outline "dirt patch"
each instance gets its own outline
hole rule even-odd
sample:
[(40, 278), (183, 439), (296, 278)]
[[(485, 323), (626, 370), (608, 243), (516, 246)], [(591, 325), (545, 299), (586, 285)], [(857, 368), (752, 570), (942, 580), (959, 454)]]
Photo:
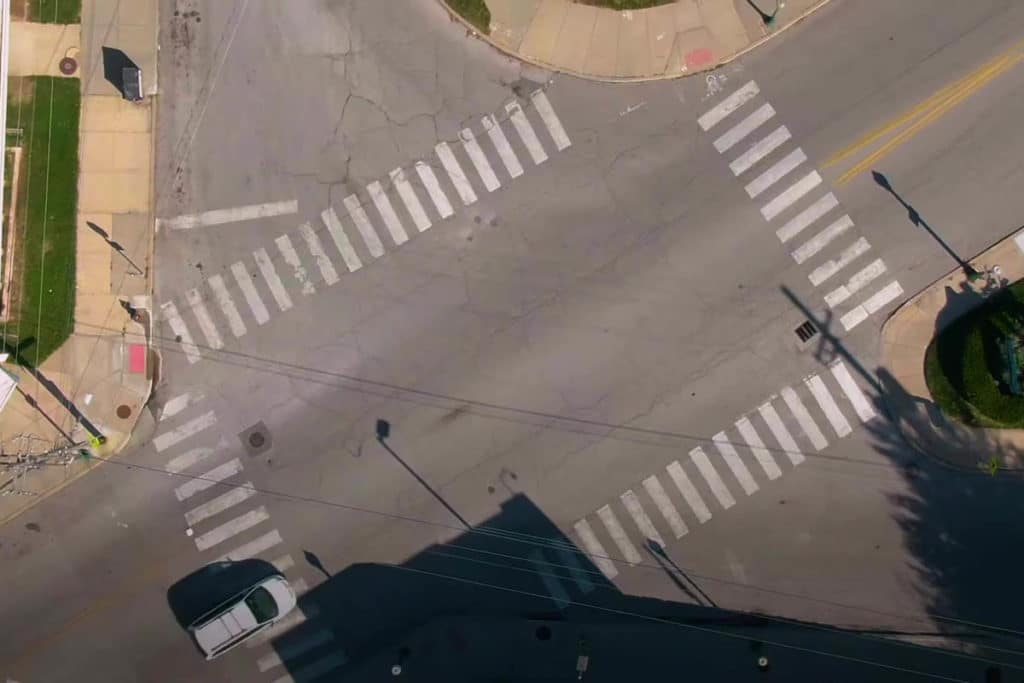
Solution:
[(11, 0), (10, 13), (12, 21), (26, 21), (29, 13), (29, 0)]

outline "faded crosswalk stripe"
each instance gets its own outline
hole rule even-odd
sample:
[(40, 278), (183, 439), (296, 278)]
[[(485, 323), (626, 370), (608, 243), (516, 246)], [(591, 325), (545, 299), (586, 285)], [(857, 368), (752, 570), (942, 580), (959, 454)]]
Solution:
[(199, 361), (201, 357), (197, 346), (196, 346), (190, 333), (173, 302), (165, 302), (161, 307), (164, 317), (180, 345), (189, 363), (193, 364)]
[(209, 277), (207, 281), (221, 310), (229, 322), (229, 326), (234, 336), (240, 337), (246, 334), (247, 329), (229, 292), (221, 275), (216, 274)]
[(558, 609), (564, 609), (570, 602), (569, 596), (558, 577), (552, 575), (552, 568), (547, 562), (539, 549), (535, 548), (528, 554), (528, 559), (534, 570), (541, 580), (544, 585), (546, 590)]
[(855, 308), (839, 319), (845, 330), (850, 330), (869, 316), (883, 308), (904, 293), (898, 281), (892, 281)]
[(354, 194), (346, 196), (343, 200), (343, 204), (361, 236), (371, 256), (378, 258), (384, 254), (383, 244), (373, 227), (358, 197)]
[(262, 657), (256, 662), (260, 672), (265, 672), (282, 665), (286, 661), (295, 659), (312, 650), (333, 640), (333, 633), (325, 628), (305, 635), (300, 639), (290, 641), (276, 648), (274, 652)]
[(372, 181), (366, 188), (386, 227), (397, 247), (408, 241), (408, 237), (387, 195), (379, 181)]
[(198, 493), (210, 488), (242, 471), (242, 465), (240, 460), (236, 458), (214, 468), (206, 473), (188, 481), (175, 490), (175, 495), (179, 501), (183, 501)]
[(664, 548), (665, 544), (663, 539), (646, 513), (635, 493), (630, 489), (620, 495), (620, 500), (634, 522), (639, 531), (646, 541), (654, 541), (659, 547)]
[(688, 533), (688, 529), (679, 514), (660, 482), (654, 475), (643, 480), (642, 485), (668, 524), (675, 538), (680, 538)]
[(358, 270), (362, 267), (362, 263), (343, 229), (339, 219), (333, 208), (328, 208), (321, 213), (321, 220), (327, 228), (335, 245), (342, 257), (349, 271), (354, 272)]
[(569, 147), (571, 142), (544, 91), (539, 89), (531, 93), (530, 97), (537, 111), (550, 134), (558, 150), (561, 151)]
[(422, 161), (415, 162), (415, 168), (435, 207), (442, 219), (447, 218), (454, 214), (454, 210), (442, 189), (432, 168)]
[(291, 242), (290, 238), (286, 235), (281, 235), (274, 240), (286, 264), (292, 268), (295, 279), (300, 284), (301, 290), (303, 295), (310, 295), (315, 293), (315, 288), (308, 276), (307, 272)]
[(210, 348), (216, 350), (223, 348), (223, 341), (208, 310), (198, 289), (193, 288), (186, 291), (186, 299), (196, 318)]
[(764, 218), (769, 221), (773, 219), (820, 184), (822, 180), (819, 174), (815, 171), (811, 171), (762, 207), (761, 212)]
[(231, 265), (231, 270), (236, 281), (255, 319), (259, 325), (265, 324), (269, 319), (269, 313), (258, 292), (252, 279), (245, 266), (242, 262), (236, 262)]
[(636, 565), (641, 561), (641, 557), (629, 539), (628, 536), (611, 509), (610, 505), (604, 505), (597, 512), (598, 517), (605, 527), (613, 541), (618, 548), (623, 558), (631, 565)]
[(841, 285), (823, 297), (826, 303), (831, 309), (845, 301), (858, 291), (886, 272), (886, 267), (882, 259), (877, 259), (851, 277), (846, 284)]
[(548, 156), (520, 105), (516, 100), (506, 104), (505, 108), (521, 140), (526, 147), (535, 165), (539, 165), (547, 160)]
[(750, 81), (743, 86), (725, 98), (714, 107), (699, 118), (698, 123), (704, 131), (707, 131), (759, 93), (759, 88), (754, 81)]
[(841, 411), (822, 380), (817, 374), (806, 379), (805, 383), (817, 402), (839, 438), (846, 436), (852, 432), (852, 428)]
[(698, 447), (690, 451), (689, 455), (700, 473), (710, 488), (713, 494), (724, 509), (727, 509), (735, 505), (735, 500), (725, 484), (702, 449)]
[(316, 262), (319, 270), (324, 281), (328, 286), (332, 285), (339, 281), (339, 277), (331, 261), (327, 255), (319, 238), (313, 228), (308, 222), (304, 222), (299, 226), (299, 230), (305, 242), (310, 253)]
[(586, 520), (580, 520), (574, 524), (574, 529), (589, 558), (608, 580), (611, 580), (619, 573), (614, 563)]
[(345, 664), (347, 660), (343, 653), (334, 652), (297, 669), (293, 672), (277, 678), (273, 683), (309, 683), (320, 678), (331, 671)]
[(198, 402), (204, 399), (205, 395), (201, 392), (185, 392), (166, 401), (161, 411), (158, 421), (162, 421), (173, 417), (190, 405)]
[(713, 143), (716, 150), (721, 153), (726, 152), (775, 115), (775, 111), (771, 105), (766, 103), (754, 111), (717, 139)]
[(753, 454), (770, 480), (774, 480), (782, 474), (776, 462), (766, 447), (754, 428), (752, 422), (746, 417), (742, 417), (734, 423), (736, 427)]
[(465, 206), (469, 206), (477, 201), (477, 197), (470, 183), (446, 141), (435, 145), (435, 151)]
[(195, 537), (196, 546), (200, 551), (204, 551), (227, 540), (228, 539), (269, 519), (269, 514), (265, 507), (261, 506), (225, 523), (202, 535)]
[(482, 124), (511, 178), (515, 178), (520, 176), (525, 172), (507, 139), (497, 119), (493, 115), (489, 115), (482, 118)]
[(198, 464), (218, 452), (227, 449), (229, 444), (225, 438), (221, 438), (216, 447), (210, 447), (204, 446), (193, 448), (171, 459), (165, 466), (165, 470), (176, 475)]
[(268, 254), (264, 248), (259, 248), (253, 252), (256, 263), (280, 310), (285, 311), (291, 309), (293, 305), (290, 297), (284, 287)]
[(833, 193), (829, 192), (792, 218), (784, 225), (776, 231), (777, 236), (781, 242), (785, 243), (838, 205), (838, 200)]
[(205, 503), (185, 513), (185, 518), (189, 526), (193, 526), (204, 520), (214, 516), (242, 502), (255, 495), (256, 491), (251, 482), (246, 482), (241, 485), (228, 491)]
[(283, 573), (294, 566), (294, 560), (291, 555), (284, 555), (270, 562), (279, 572)]
[(724, 432), (719, 432), (712, 437), (712, 440), (727, 465), (734, 475), (746, 494), (750, 495), (758, 490), (759, 488), (737, 452)]
[(812, 238), (793, 251), (791, 255), (796, 263), (799, 265), (819, 252), (837, 237), (853, 226), (853, 220), (847, 215), (843, 215)]
[(810, 273), (809, 279), (813, 286), (817, 286), (837, 273), (863, 254), (870, 250), (870, 245), (864, 237), (860, 237), (852, 244), (844, 249), (837, 258), (827, 261), (816, 268)]
[(588, 572), (584, 570), (580, 562), (578, 551), (574, 548), (567, 546), (563, 540), (559, 538), (555, 538), (551, 540), (551, 547), (555, 550), (564, 566), (568, 569), (580, 591), (585, 594), (593, 590), (595, 586)]
[(768, 402), (759, 407), (758, 411), (766, 423), (773, 436), (790, 460), (793, 465), (799, 465), (805, 459), (797, 444), (772, 404)]
[(712, 515), (706, 504), (678, 461), (674, 461), (667, 466), (666, 470), (682, 496), (696, 516), (699, 523), (703, 524), (711, 519)]
[(778, 161), (756, 178), (745, 186), (745, 190), (752, 199), (764, 192), (808, 159), (801, 148), (797, 148)]
[(234, 222), (292, 214), (298, 212), (298, 202), (294, 200), (276, 202), (207, 211), (202, 213), (180, 216), (168, 219), (157, 219), (158, 227), (165, 227), (171, 229), (191, 229), (219, 225)]
[(248, 542), (218, 558), (217, 562), (230, 561), (238, 561), (251, 558), (282, 543), (282, 538), (279, 532), (275, 529), (253, 540)]
[(827, 446), (828, 442), (824, 435), (819, 429), (799, 397), (793, 389), (787, 386), (780, 391), (781, 396), (796, 419), (802, 430), (811, 442), (818, 452)]
[(170, 431), (159, 434), (153, 440), (153, 445), (157, 452), (161, 452), (215, 424), (217, 420), (215, 412), (211, 410), (186, 422)]
[(846, 396), (853, 406), (855, 411), (863, 423), (873, 419), (877, 414), (871, 404), (853, 378), (843, 361), (838, 361), (829, 368)]
[(752, 145), (749, 149), (734, 160), (729, 164), (730, 170), (738, 177), (791, 138), (791, 134), (785, 126), (780, 126), (771, 133)]
[(390, 171), (389, 176), (413, 221), (418, 230), (422, 232), (430, 228), (432, 224), (427, 215), (414, 189), (407, 179), (403, 169), (398, 168)]
[(246, 642), (246, 647), (250, 649), (261, 646), (303, 623), (316, 618), (320, 612), (319, 607), (314, 603), (295, 608), (288, 614), (270, 627), (249, 638)]
[(465, 150), (482, 181), (485, 187), (489, 192), (493, 192), (499, 188), (501, 184), (482, 150), (476, 140), (472, 132), (469, 128), (463, 128), (459, 134)]

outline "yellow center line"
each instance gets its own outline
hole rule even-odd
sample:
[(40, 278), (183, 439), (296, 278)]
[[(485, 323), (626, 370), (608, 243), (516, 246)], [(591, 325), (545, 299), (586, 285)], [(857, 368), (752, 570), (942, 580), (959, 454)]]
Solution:
[(1024, 59), (1024, 55), (1016, 55), (1012, 57), (1004, 58), (1000, 63), (989, 68), (987, 72), (961, 88), (929, 113), (891, 139), (870, 155), (844, 173), (835, 181), (835, 185), (842, 185), (855, 176), (872, 166), (875, 162), (973, 94), (979, 90), (985, 85)]

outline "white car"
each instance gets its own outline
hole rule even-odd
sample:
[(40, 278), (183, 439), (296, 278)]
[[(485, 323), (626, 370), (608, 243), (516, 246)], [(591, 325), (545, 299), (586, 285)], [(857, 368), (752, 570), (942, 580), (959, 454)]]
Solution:
[(267, 628), (290, 612), (296, 605), (295, 593), (283, 575), (276, 574), (263, 579), (255, 585), (239, 593), (198, 618), (188, 628), (207, 660), (211, 660), (236, 646), (248, 638)]

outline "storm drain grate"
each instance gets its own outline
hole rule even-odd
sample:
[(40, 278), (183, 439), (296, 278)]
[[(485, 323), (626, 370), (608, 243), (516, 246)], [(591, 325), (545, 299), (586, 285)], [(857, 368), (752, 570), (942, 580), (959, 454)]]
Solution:
[(806, 321), (795, 329), (795, 332), (801, 343), (805, 343), (815, 336), (818, 331), (812, 322)]

